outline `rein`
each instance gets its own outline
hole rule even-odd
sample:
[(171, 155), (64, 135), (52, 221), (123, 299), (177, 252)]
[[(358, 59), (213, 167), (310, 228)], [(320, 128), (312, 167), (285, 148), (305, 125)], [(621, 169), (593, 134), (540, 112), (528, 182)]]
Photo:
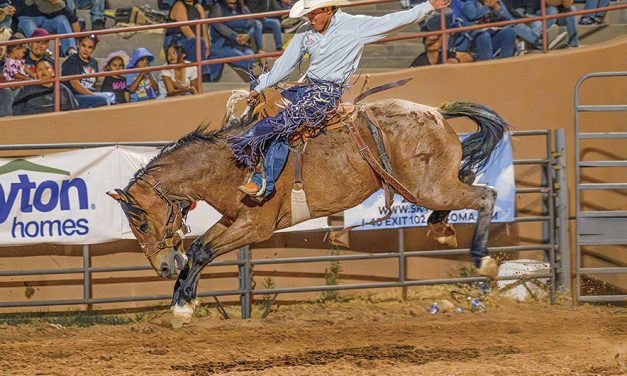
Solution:
[[(186, 234), (190, 232), (189, 228), (185, 223), (187, 213), (186, 210), (191, 204), (185, 200), (172, 200), (167, 194), (167, 190), (163, 190), (162, 184), (149, 175), (145, 175), (139, 178), (149, 184), (155, 193), (167, 204), (168, 208), (167, 221), (162, 230), (163, 235), (160, 241), (157, 241), (154, 245), (155, 250), (152, 252), (145, 252), (146, 247), (152, 243), (139, 243), (146, 257), (150, 257), (166, 248), (178, 248)], [(177, 226), (177, 230), (173, 231), (174, 226)]]

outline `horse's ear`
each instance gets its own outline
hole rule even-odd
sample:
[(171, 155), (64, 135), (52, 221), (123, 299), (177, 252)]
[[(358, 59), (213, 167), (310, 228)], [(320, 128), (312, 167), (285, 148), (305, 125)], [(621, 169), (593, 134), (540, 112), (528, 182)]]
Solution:
[(128, 202), (128, 200), (124, 192), (119, 189), (116, 189), (115, 192), (110, 192), (112, 191), (107, 192), (107, 196), (108, 195), (114, 199), (119, 202)]

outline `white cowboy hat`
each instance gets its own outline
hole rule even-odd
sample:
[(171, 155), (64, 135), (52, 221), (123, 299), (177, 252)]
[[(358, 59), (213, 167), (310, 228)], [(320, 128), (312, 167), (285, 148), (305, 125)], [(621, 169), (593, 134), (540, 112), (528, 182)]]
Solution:
[(294, 4), (290, 10), (289, 17), (292, 18), (298, 18), (302, 17), (312, 11), (319, 8), (338, 6), (350, 4), (350, 1), (346, 0), (299, 0)]

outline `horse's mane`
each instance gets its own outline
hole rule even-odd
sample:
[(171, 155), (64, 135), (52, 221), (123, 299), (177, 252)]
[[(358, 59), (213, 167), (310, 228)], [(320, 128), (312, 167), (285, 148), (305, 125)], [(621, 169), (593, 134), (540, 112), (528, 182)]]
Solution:
[(149, 161), (146, 165), (141, 167), (134, 175), (131, 179), (125, 190), (126, 191), (132, 184), (137, 182), (143, 175), (147, 174), (160, 166), (159, 161), (162, 158), (169, 155), (190, 144), (201, 143), (205, 143), (209, 145), (214, 144), (225, 137), (222, 136), (235, 129), (249, 125), (242, 122), (226, 122), (221, 129), (215, 130), (207, 130), (211, 122), (205, 121), (198, 126), (195, 130), (183, 136), (177, 140), (163, 147), (161, 151)]

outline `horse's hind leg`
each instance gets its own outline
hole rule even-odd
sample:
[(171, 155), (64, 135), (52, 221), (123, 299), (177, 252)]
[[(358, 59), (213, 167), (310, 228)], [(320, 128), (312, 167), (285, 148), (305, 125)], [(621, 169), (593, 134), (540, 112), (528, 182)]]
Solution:
[(473, 209), (478, 210), (478, 217), (470, 248), (470, 254), (479, 274), (492, 278), (496, 276), (496, 264), (490, 257), (486, 246), (489, 233), (489, 228), (496, 199), (496, 191), (492, 188), (485, 186), (473, 186), (462, 183), (456, 177), (452, 177), (446, 182), (440, 180), (439, 187), (432, 187), (428, 189), (418, 190), (416, 195), (420, 200), (419, 204), (423, 206), (434, 210), (434, 218), (429, 220), (433, 223), (442, 222), (450, 210)]

